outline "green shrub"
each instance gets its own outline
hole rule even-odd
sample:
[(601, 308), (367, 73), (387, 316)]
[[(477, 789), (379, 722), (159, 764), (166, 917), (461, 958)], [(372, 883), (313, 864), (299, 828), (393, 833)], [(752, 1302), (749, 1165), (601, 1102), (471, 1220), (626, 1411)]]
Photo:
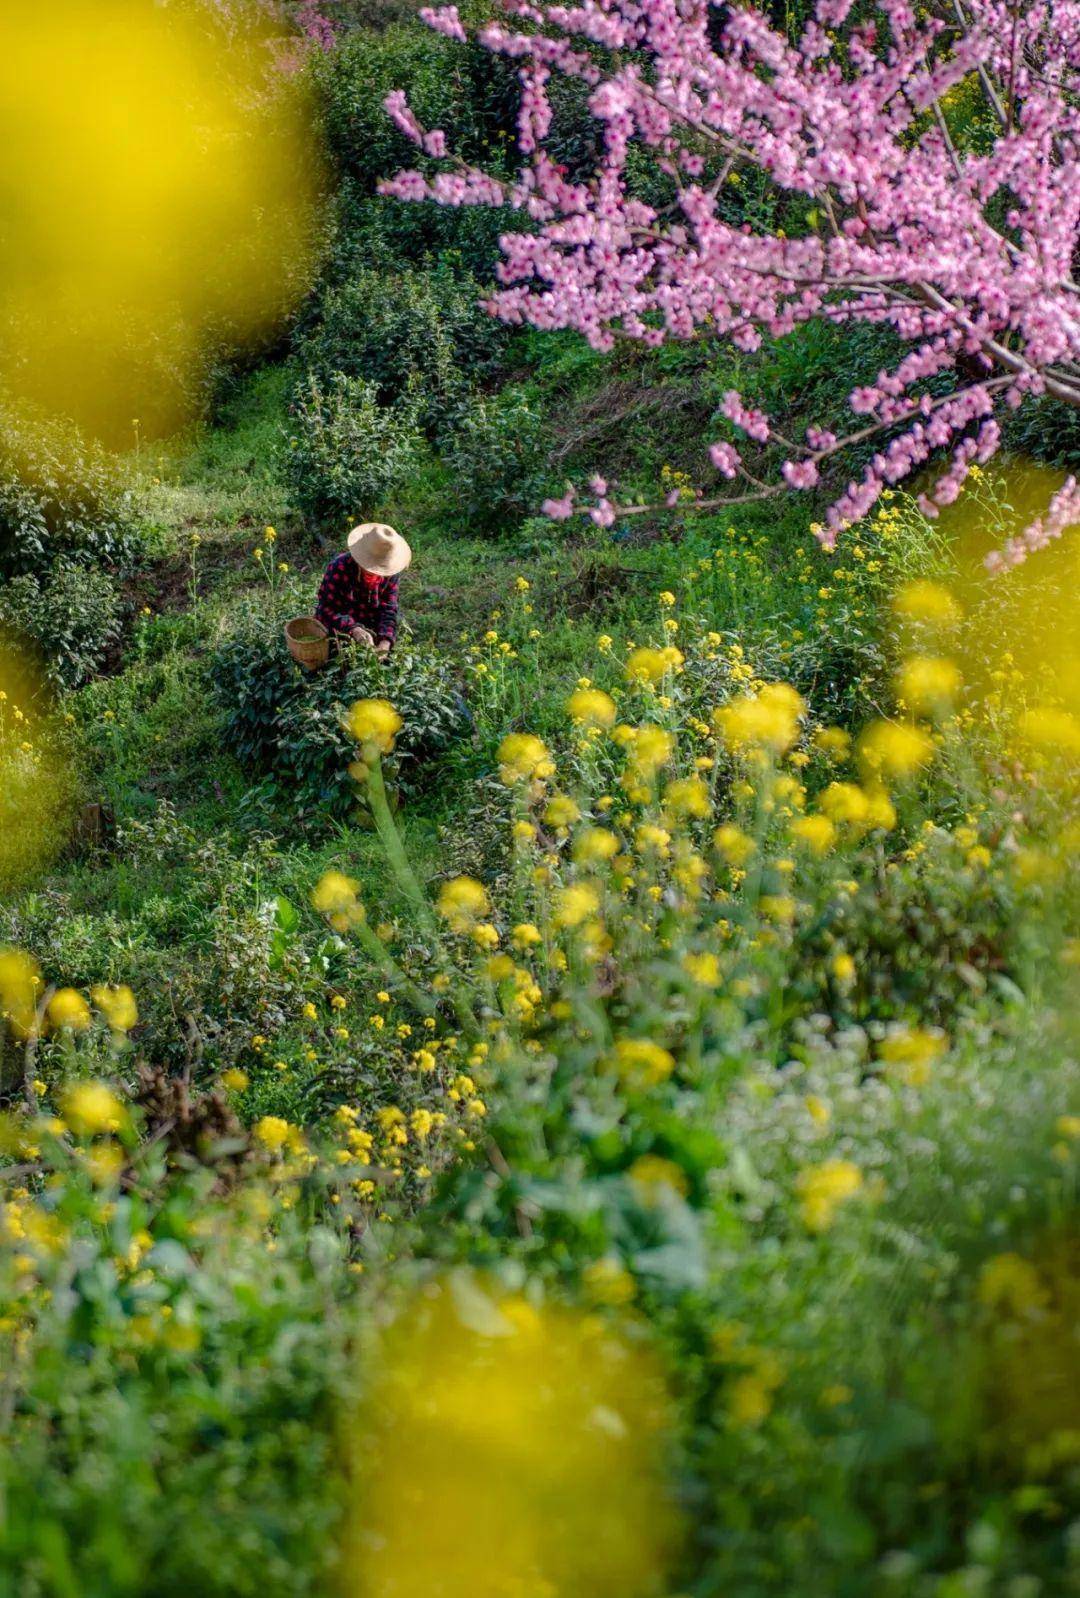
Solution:
[(454, 480), (454, 501), (451, 514), (463, 530), (494, 535), (538, 510), (542, 494), (548, 447), (548, 421), (539, 405), (518, 391), (507, 389), (493, 396), (478, 396), (473, 400), (444, 446), (443, 459)]
[(470, 385), (492, 377), (509, 335), (480, 305), (481, 286), (473, 280), (456, 278), (446, 267), (430, 271), (403, 269), (386, 272), (364, 268), (324, 297), (319, 325), (299, 347), (299, 361), (323, 385), (331, 383), (338, 372), (374, 383), (380, 404), (414, 403), (424, 427), (437, 433), (460, 405)]
[[(89, 1178), (68, 1173), (48, 1198), (44, 1225), (80, 1241), (68, 1261), (55, 1257), (47, 1312), (34, 1329), (34, 1357), (21, 1368), (17, 1424), (0, 1449), (0, 1591), (36, 1598), (82, 1593), (117, 1598), (197, 1592), (204, 1598), (293, 1598), (327, 1590), (342, 1495), (341, 1453), (334, 1433), (355, 1378), (342, 1311), (351, 1291), (339, 1241), (288, 1220), (269, 1243), (254, 1196), (228, 1205), (211, 1192), (212, 1170), (196, 1165), (187, 1177), (165, 1171), (164, 1146), (141, 1161), (137, 1191), (105, 1206)], [(145, 1256), (144, 1269), (136, 1276), (130, 1265)]]
[(293, 405), (293, 422), (286, 436), (284, 467), (287, 482), (298, 507), (310, 520), (340, 525), (345, 519), (356, 520), (373, 511), (381, 499), (404, 480), (416, 462), (419, 441), (411, 408), (380, 406), (375, 385), (357, 377), (335, 374), (325, 385), (314, 375), (299, 391)]
[(120, 634), (120, 600), (114, 580), (102, 569), (79, 566), (64, 556), (42, 575), (23, 573), (0, 587), (0, 625), (33, 644), (47, 664), (47, 673), (56, 686), (70, 689), (83, 684), (99, 667), (108, 648)]
[(356, 807), (356, 787), (347, 769), (356, 752), (341, 723), (345, 710), (357, 699), (374, 696), (390, 698), (406, 722), (397, 743), (391, 780), (407, 795), (422, 790), (430, 765), (466, 734), (472, 722), (446, 659), (414, 650), (403, 639), (387, 661), (381, 664), (370, 650), (344, 645), (326, 669), (310, 674), (291, 661), (276, 636), (234, 637), (217, 652), (213, 668), (213, 688), (226, 717), (226, 738), (243, 763), (267, 773), (259, 792), (264, 800), (283, 805), (299, 819), (316, 823), (348, 816)]
[(133, 523), (130, 495), (115, 460), (100, 448), (87, 442), (71, 424), (53, 419), (29, 407), (0, 403), (0, 579), (28, 572), (42, 574), (61, 553), (84, 565), (122, 566), (132, 553)]

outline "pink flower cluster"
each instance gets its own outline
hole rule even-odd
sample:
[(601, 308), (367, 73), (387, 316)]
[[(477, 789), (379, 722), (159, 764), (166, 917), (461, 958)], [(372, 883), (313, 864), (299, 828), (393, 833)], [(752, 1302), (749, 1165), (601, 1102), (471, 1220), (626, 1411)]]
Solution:
[[(506, 235), (492, 311), (507, 322), (575, 329), (601, 350), (623, 335), (651, 344), (708, 334), (749, 351), (815, 317), (889, 325), (910, 347), (900, 361), (854, 389), (849, 401), (857, 422), (844, 437), (811, 427), (801, 441), (784, 439), (735, 392), (724, 396), (722, 414), (747, 440), (783, 446), (778, 481), (760, 482), (730, 443), (710, 446), (712, 466), (740, 490), (699, 504), (723, 504), (816, 485), (823, 461), (880, 434), (882, 445), (827, 513), (825, 542), (868, 513), (883, 491), (944, 450), (948, 462), (925, 503), (931, 509), (955, 499), (971, 466), (999, 448), (1001, 413), (1042, 392), (1080, 406), (1080, 294), (1073, 268), (1080, 242), (1080, 0), (956, 0), (940, 7), (879, 0), (872, 18), (853, 16), (852, 0), (818, 0), (799, 38), (788, 39), (754, 3), (717, 9), (689, 0), (501, 0), (503, 18), (477, 30), (480, 45), (520, 64), (519, 173), (511, 185), (456, 162), (438, 174), (401, 173), (383, 188), (398, 197), (520, 208), (533, 228)], [(552, 74), (581, 81), (599, 131), (600, 155), (592, 175), (574, 182), (547, 152)], [(724, 185), (748, 168), (764, 173), (779, 190), (806, 198), (809, 218), (805, 235), (791, 238), (725, 220)], [(649, 147), (675, 186), (676, 202), (660, 211), (635, 196), (626, 166), (633, 145)], [(950, 94), (977, 84), (996, 132), (992, 140), (958, 144), (950, 128)], [(1064, 489), (1044, 516), (1000, 558), (1008, 565), (1056, 535), (1078, 502)], [(430, 159), (446, 155), (442, 134), (421, 129), (401, 94), (386, 103), (396, 122)], [(468, 35), (455, 6), (423, 12), (430, 25), (459, 41)], [(606, 491), (590, 514), (605, 523), (615, 511)], [(571, 515), (572, 499), (553, 501), (555, 514)]]

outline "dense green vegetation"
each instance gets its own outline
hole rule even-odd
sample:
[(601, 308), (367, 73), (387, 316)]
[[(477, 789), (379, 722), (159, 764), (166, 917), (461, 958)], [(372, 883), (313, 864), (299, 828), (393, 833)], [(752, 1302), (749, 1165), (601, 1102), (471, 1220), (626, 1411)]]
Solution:
[[(717, 516), (691, 502), (721, 393), (734, 383), (792, 428), (840, 414), (869, 335), (814, 326), (751, 359), (706, 346), (597, 355), (572, 338), (502, 329), (478, 305), (505, 218), (380, 200), (374, 185), (408, 153), (380, 108), (386, 90), (406, 82), (422, 115), (489, 160), (512, 129), (513, 83), (493, 66), (407, 22), (355, 30), (315, 65), (336, 186), (323, 272), (285, 346), (220, 375), (205, 423), (116, 460), (20, 415), (0, 457), (0, 824), (13, 840), (84, 801), (105, 817), (27, 864), (0, 841), (0, 1134), (0, 1595), (277, 1594), (840, 1595), (1026, 1598), (1076, 1591), (1080, 1573), (1077, 969), (1075, 551), (1067, 543), (1002, 589), (980, 576), (976, 545), (1020, 516), (1030, 461), (976, 483), (951, 517), (932, 525), (901, 495), (828, 557), (810, 537), (807, 497)], [(357, 649), (309, 677), (285, 653), (283, 623), (311, 611), (319, 575), (354, 521), (377, 514), (408, 534), (416, 562), (401, 586), (406, 632), (385, 669)], [(632, 498), (680, 496), (669, 513), (600, 529), (539, 518), (543, 495), (602, 466)], [(418, 1446), (398, 1358), (423, 1393), (432, 1460), (469, 1459), (464, 1504)], [(641, 1398), (650, 1382), (597, 1376), (593, 1338), (608, 1360), (645, 1359), (667, 1396), (663, 1426)], [(430, 1317), (448, 1341), (387, 1354), (377, 1332)], [(1060, 429), (1025, 418), (1015, 443), (1057, 465), (1070, 449)], [(59, 698), (36, 697), (6, 655), (39, 658)], [(560, 132), (572, 168), (591, 125), (568, 99)], [(646, 1505), (656, 1522), (627, 1565), (614, 1553)], [(522, 1374), (547, 1362), (562, 1378), (538, 1398)], [(435, 1563), (415, 1528), (453, 1523)], [(598, 1457), (588, 1430), (639, 1438)], [(521, 1503), (503, 1498), (508, 1458), (520, 1462)]]

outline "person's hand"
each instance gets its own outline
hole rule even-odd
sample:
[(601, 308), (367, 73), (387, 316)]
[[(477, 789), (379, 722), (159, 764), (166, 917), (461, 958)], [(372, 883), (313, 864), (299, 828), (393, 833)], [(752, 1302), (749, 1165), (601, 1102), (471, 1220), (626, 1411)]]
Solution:
[(390, 641), (385, 639), (379, 641), (375, 646), (375, 652), (379, 659), (384, 660), (388, 657), (391, 649)]
[(350, 635), (353, 641), (358, 643), (365, 644), (371, 648), (374, 644), (374, 639), (370, 631), (361, 625), (358, 625), (352, 628)]

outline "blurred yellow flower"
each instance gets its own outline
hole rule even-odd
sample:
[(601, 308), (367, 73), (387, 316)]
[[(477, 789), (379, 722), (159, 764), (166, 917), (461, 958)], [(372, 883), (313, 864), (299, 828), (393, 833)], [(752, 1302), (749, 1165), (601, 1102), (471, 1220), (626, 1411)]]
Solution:
[(374, 752), (385, 754), (392, 750), (397, 735), (403, 724), (401, 716), (389, 701), (379, 698), (369, 698), (354, 702), (346, 719), (346, 727), (351, 737), (359, 743), (369, 757)]
[(835, 1158), (803, 1169), (797, 1178), (796, 1189), (800, 1199), (800, 1212), (804, 1224), (811, 1232), (824, 1232), (832, 1226), (839, 1207), (863, 1188), (862, 1172), (855, 1163), (847, 1159)]
[(710, 952), (684, 954), (681, 962), (683, 970), (699, 985), (710, 988), (718, 986), (720, 979), (720, 967), (718, 957)]
[(600, 895), (593, 885), (586, 883), (576, 883), (561, 888), (556, 895), (554, 921), (557, 926), (565, 928), (576, 928), (597, 914), (600, 906)]
[(480, 882), (469, 876), (460, 876), (443, 883), (437, 902), (438, 912), (448, 923), (453, 931), (467, 934), (490, 910), (490, 902), (486, 890)]
[(727, 823), (717, 828), (713, 835), (713, 844), (729, 865), (736, 868), (744, 866), (757, 847), (754, 839), (733, 823)]
[(758, 1373), (751, 1371), (733, 1378), (727, 1385), (726, 1398), (728, 1412), (735, 1425), (747, 1427), (757, 1427), (768, 1417), (773, 1405), (773, 1388)]
[(961, 687), (961, 673), (956, 664), (947, 658), (922, 655), (907, 658), (897, 673), (895, 681), (896, 692), (910, 710), (918, 714), (930, 714), (947, 709), (955, 699)]
[(138, 1024), (138, 1010), (133, 990), (127, 985), (111, 986), (98, 985), (91, 989), (91, 997), (94, 1003), (104, 1015), (111, 1029), (118, 1033), (127, 1033)]
[(237, 1067), (230, 1067), (223, 1072), (220, 1079), (222, 1085), (228, 1092), (237, 1093), (245, 1091), (249, 1085), (249, 1077), (247, 1072)]
[(851, 734), (839, 726), (826, 726), (816, 730), (814, 737), (814, 744), (823, 753), (835, 759), (842, 759), (848, 754), (851, 744)]
[(317, 912), (329, 916), (338, 930), (344, 930), (350, 925), (363, 920), (365, 915), (364, 909), (358, 898), (359, 883), (339, 871), (331, 870), (323, 874), (312, 893), (312, 905)]
[(550, 798), (543, 813), (545, 822), (550, 826), (558, 828), (567, 828), (580, 818), (580, 810), (576, 802), (567, 794), (556, 794)]
[(618, 1260), (610, 1257), (603, 1257), (587, 1264), (580, 1275), (585, 1293), (594, 1303), (617, 1307), (631, 1302), (636, 1293), (636, 1285), (632, 1276)]
[(859, 755), (865, 770), (876, 776), (904, 779), (913, 775), (932, 760), (934, 753), (934, 743), (930, 734), (923, 728), (911, 722), (877, 721), (865, 730), (859, 741)]
[(276, 1152), (282, 1149), (288, 1141), (291, 1129), (287, 1120), (274, 1116), (263, 1116), (254, 1125), (253, 1132), (255, 1139), (266, 1149), (271, 1152)]
[(500, 745), (498, 753), (501, 780), (508, 786), (525, 781), (542, 781), (552, 776), (555, 768), (544, 742), (534, 735), (524, 733), (508, 734)]
[(82, 1081), (71, 1084), (61, 1096), (61, 1107), (64, 1118), (71, 1129), (77, 1136), (97, 1136), (122, 1130), (128, 1123), (127, 1113), (122, 1102), (112, 1089), (101, 1081)]
[(580, 688), (567, 700), (567, 713), (577, 725), (609, 728), (614, 724), (617, 712), (615, 702), (605, 691), (593, 688)]
[(675, 746), (674, 735), (662, 728), (652, 724), (644, 724), (635, 730), (627, 769), (636, 777), (650, 780), (671, 757)]
[(837, 831), (833, 822), (828, 816), (818, 813), (812, 813), (805, 816), (796, 817), (792, 822), (790, 830), (793, 838), (807, 847), (811, 852), (820, 856), (826, 855), (836, 842)]
[(980, 1272), (977, 1291), (980, 1302), (988, 1308), (1000, 1311), (1018, 1318), (1027, 1317), (1041, 1310), (1047, 1301), (1047, 1292), (1035, 1267), (1021, 1256), (1013, 1252), (1007, 1252), (993, 1257), (985, 1262)]
[(668, 1190), (684, 1198), (689, 1191), (689, 1181), (683, 1169), (673, 1161), (654, 1154), (646, 1154), (638, 1157), (627, 1170), (627, 1176), (639, 1191), (639, 1195), (647, 1205), (655, 1204)]
[(662, 679), (668, 670), (668, 663), (664, 652), (650, 647), (639, 647), (632, 650), (627, 659), (626, 666), (626, 674), (630, 680), (645, 684), (654, 684)]
[(907, 584), (896, 593), (893, 600), (893, 608), (896, 615), (908, 621), (943, 627), (954, 626), (961, 618), (960, 606), (946, 587), (928, 580), (917, 580)]
[(619, 1076), (631, 1087), (645, 1087), (659, 1085), (669, 1078), (675, 1067), (675, 1059), (669, 1051), (650, 1040), (627, 1038), (618, 1041), (615, 1045), (612, 1063)]
[(780, 755), (792, 746), (798, 736), (799, 720), (805, 709), (804, 701), (794, 688), (784, 682), (764, 685), (758, 693), (739, 696), (713, 712), (713, 722), (728, 749), (733, 752), (740, 752), (748, 748), (759, 748)]
[(1025, 711), (1018, 720), (1017, 729), (1020, 738), (1029, 748), (1043, 753), (1064, 756), (1069, 759), (1080, 758), (1080, 718), (1064, 710), (1046, 706), (1038, 706)]
[(666, 787), (663, 797), (665, 810), (671, 815), (677, 817), (708, 818), (712, 812), (711, 794), (707, 783), (699, 777), (687, 777), (674, 780)]
[(618, 854), (620, 846), (619, 840), (615, 833), (603, 827), (588, 826), (579, 831), (574, 840), (572, 853), (576, 863), (593, 865), (603, 863), (612, 859)]
[(857, 832), (879, 828), (889, 831), (896, 823), (896, 812), (887, 796), (881, 789), (865, 789), (853, 783), (835, 782), (828, 785), (819, 798), (820, 810), (837, 824), (849, 826)]
[(854, 959), (849, 953), (842, 951), (834, 955), (830, 968), (834, 979), (844, 987), (854, 981), (856, 974), (856, 967)]
[(84, 1031), (91, 1025), (91, 1011), (87, 1000), (76, 989), (66, 987), (58, 990), (48, 1002), (45, 1013), (49, 1024), (53, 1029), (74, 1032)]
[(931, 1068), (947, 1049), (949, 1040), (942, 1034), (917, 1028), (901, 1027), (888, 1034), (879, 1045), (879, 1058), (892, 1068), (903, 1081), (912, 1086), (924, 1086), (929, 1079)]
[(0, 947), (0, 1017), (8, 1019), (18, 1036), (25, 1037), (33, 1030), (36, 1020), (36, 1009), (42, 985), (40, 967), (34, 958), (20, 949)]
[[(599, 1598), (667, 1592), (666, 1566), (676, 1541), (676, 1523), (665, 1481), (669, 1404), (657, 1365), (642, 1345), (616, 1336), (606, 1315), (582, 1314), (489, 1289), (483, 1281), (459, 1272), (452, 1283), (424, 1287), (383, 1337), (368, 1409), (342, 1428), (352, 1450), (349, 1478), (357, 1483), (356, 1509), (347, 1516), (339, 1586), (343, 1598)], [(581, 1273), (582, 1292), (594, 1305), (619, 1307), (634, 1298), (634, 1280), (617, 1259), (592, 1261)]]

